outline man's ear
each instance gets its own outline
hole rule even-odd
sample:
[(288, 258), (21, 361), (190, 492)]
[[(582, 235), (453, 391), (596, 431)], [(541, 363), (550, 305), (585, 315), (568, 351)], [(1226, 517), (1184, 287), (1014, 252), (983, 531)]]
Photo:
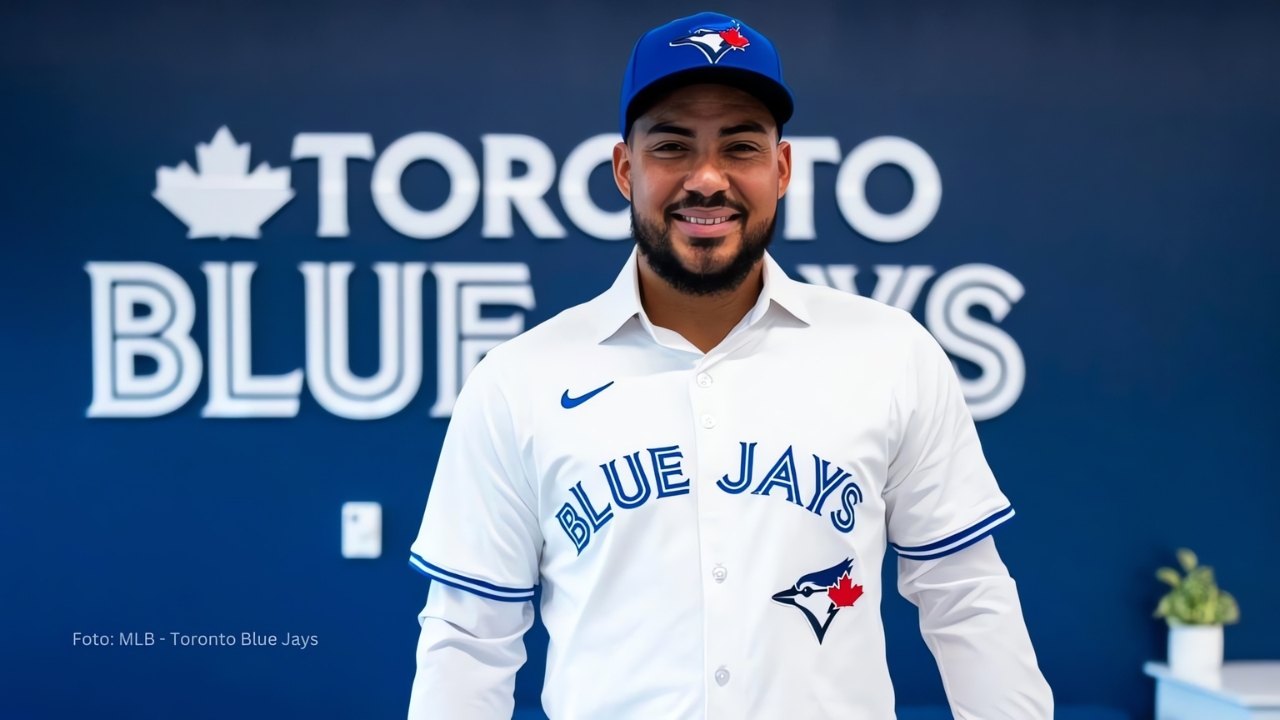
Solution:
[(630, 202), (631, 198), (631, 162), (629, 148), (625, 142), (619, 142), (614, 146), (612, 159), (614, 180), (621, 194)]
[(789, 142), (785, 141), (780, 141), (777, 148), (778, 152), (778, 169), (779, 173), (778, 194), (778, 198), (782, 198), (785, 194), (789, 185), (791, 177), (791, 146)]

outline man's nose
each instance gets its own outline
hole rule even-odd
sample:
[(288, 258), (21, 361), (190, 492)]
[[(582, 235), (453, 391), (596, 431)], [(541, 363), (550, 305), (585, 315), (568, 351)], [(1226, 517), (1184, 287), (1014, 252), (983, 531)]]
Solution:
[(687, 192), (698, 193), (706, 197), (727, 190), (729, 185), (726, 173), (719, 157), (710, 153), (705, 153), (695, 156), (693, 165), (682, 188)]

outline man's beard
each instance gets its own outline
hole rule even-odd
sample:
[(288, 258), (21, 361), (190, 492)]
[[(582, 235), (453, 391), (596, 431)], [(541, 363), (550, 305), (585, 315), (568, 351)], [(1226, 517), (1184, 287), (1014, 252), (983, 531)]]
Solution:
[(752, 269), (761, 259), (772, 240), (776, 223), (776, 215), (765, 227), (753, 232), (748, 221), (748, 215), (741, 207), (724, 201), (722, 192), (707, 198), (700, 199), (691, 198), (666, 209), (663, 218), (683, 208), (704, 207), (731, 207), (740, 214), (736, 221), (741, 223), (743, 239), (739, 250), (729, 263), (719, 270), (704, 273), (690, 270), (683, 265), (674, 251), (668, 226), (645, 222), (636, 215), (634, 206), (631, 207), (632, 234), (640, 252), (656, 275), (680, 293), (696, 295), (711, 295), (730, 292), (740, 286)]

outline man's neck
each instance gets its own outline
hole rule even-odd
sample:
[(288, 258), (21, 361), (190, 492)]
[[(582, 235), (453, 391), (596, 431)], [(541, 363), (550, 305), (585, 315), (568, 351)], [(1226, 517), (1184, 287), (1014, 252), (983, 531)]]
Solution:
[(763, 261), (757, 262), (742, 283), (731, 291), (708, 295), (696, 295), (681, 292), (672, 287), (651, 269), (642, 253), (638, 262), (640, 299), (646, 314), (652, 324), (677, 332), (705, 354), (717, 346), (754, 306), (763, 287)]

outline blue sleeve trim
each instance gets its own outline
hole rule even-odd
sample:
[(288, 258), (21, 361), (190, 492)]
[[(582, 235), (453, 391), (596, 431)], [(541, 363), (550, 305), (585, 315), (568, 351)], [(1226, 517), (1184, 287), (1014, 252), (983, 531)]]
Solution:
[(941, 558), (953, 554), (974, 544), (992, 534), (996, 528), (992, 527), (962, 543), (946, 550), (932, 554), (922, 555), (908, 555), (900, 553), (900, 556), (909, 559), (919, 561), (931, 560)]
[(525, 597), (502, 596), (489, 593), (440, 577), (429, 574), (410, 561), (410, 565), (423, 574), (428, 576), (433, 582), (437, 582), (488, 599), (503, 602), (527, 602), (532, 600), (532, 595)]
[(409, 561), (410, 566), (427, 576), (446, 585), (471, 592), (486, 598), (503, 601), (518, 602), (529, 600), (534, 597), (534, 587), (514, 588), (501, 586), (444, 569), (427, 561), (415, 553), (411, 553)]
[(954, 533), (943, 539), (926, 545), (909, 547), (890, 544), (900, 556), (917, 560), (928, 560), (943, 557), (970, 546), (990, 534), (999, 525), (1016, 515), (1011, 505), (1002, 509), (958, 532)]

